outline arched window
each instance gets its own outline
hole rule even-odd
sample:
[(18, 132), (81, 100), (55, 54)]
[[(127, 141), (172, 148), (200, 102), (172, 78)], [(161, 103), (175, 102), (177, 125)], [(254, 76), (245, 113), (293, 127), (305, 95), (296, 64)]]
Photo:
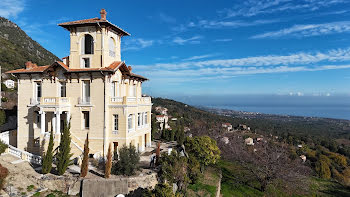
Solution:
[(109, 56), (114, 57), (115, 57), (115, 41), (111, 36), (109, 39)]
[(81, 41), (81, 53), (84, 54), (93, 54), (94, 52), (94, 41), (92, 36), (88, 34), (84, 35), (84, 36)]

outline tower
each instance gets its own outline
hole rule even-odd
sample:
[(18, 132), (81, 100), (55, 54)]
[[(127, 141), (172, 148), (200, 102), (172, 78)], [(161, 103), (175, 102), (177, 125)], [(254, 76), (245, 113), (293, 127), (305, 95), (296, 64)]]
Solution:
[(117, 61), (121, 61), (121, 54), (120, 50), (121, 38), (124, 36), (129, 36), (130, 34), (125, 31), (117, 26), (111, 23), (106, 19), (107, 13), (104, 8), (100, 12), (100, 17), (69, 22), (61, 23), (58, 25), (64, 28), (70, 32), (70, 53), (68, 58), (66, 58), (66, 63), (68, 67), (73, 69), (86, 68), (95, 68), (108, 67), (112, 62)]

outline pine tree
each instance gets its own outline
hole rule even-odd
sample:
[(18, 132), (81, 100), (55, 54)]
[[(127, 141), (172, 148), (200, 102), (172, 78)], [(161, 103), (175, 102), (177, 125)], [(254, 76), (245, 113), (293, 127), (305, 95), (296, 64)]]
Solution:
[(80, 176), (83, 177), (85, 177), (87, 175), (88, 171), (88, 167), (89, 151), (89, 144), (88, 133), (86, 139), (84, 146), (84, 151), (83, 158), (81, 166), (81, 172)]
[(111, 144), (109, 144), (109, 146), (107, 156), (107, 160), (105, 168), (105, 178), (109, 178), (111, 173), (112, 163), (112, 157)]
[(63, 175), (67, 169), (69, 165), (73, 164), (72, 163), (72, 160), (69, 158), (71, 158), (73, 154), (69, 152), (71, 151), (71, 149), (70, 145), (71, 141), (70, 132), (70, 124), (69, 124), (65, 122), (63, 131), (61, 134), (61, 138), (59, 147), (57, 155), (57, 159), (58, 161), (57, 166), (57, 170), (59, 175)]
[(50, 138), (48, 147), (47, 151), (43, 157), (42, 164), (42, 173), (45, 174), (50, 173), (52, 168), (53, 156), (53, 148), (54, 144), (53, 137), (53, 132), (50, 133)]

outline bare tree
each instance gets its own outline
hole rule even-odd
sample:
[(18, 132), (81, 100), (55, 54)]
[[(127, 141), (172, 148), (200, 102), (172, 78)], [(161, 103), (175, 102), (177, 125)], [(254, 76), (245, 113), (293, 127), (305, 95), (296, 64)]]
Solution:
[(260, 187), (251, 186), (261, 191), (266, 191), (268, 184), (275, 184), (276, 180), (281, 180), (284, 184), (294, 183), (289, 186), (301, 187), (305, 187), (308, 185), (303, 182), (304, 178), (312, 171), (308, 166), (302, 164), (300, 159), (293, 160), (289, 158), (288, 144), (273, 142), (261, 142), (257, 143), (253, 146), (248, 146), (244, 144), (244, 140), (236, 135), (230, 137), (230, 143), (226, 144), (222, 142), (219, 142), (220, 149), (222, 150), (224, 158), (240, 163), (243, 168), (249, 172), (254, 180), (256, 180), (260, 183)]

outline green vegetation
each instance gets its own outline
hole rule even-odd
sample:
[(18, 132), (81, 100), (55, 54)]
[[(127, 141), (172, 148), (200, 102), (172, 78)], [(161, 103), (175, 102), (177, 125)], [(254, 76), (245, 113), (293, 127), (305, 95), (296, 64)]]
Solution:
[(87, 173), (88, 173), (89, 155), (89, 143), (88, 132), (86, 138), (84, 145), (83, 160), (82, 159), (81, 170), (80, 177), (86, 177)]
[(135, 174), (136, 170), (138, 170), (138, 164), (140, 160), (140, 156), (138, 152), (136, 150), (135, 146), (131, 145), (128, 147), (124, 145), (120, 150), (119, 148), (119, 161), (116, 162), (112, 167), (112, 173), (118, 175), (125, 175), (130, 176)]
[(5, 124), (6, 120), (6, 115), (4, 110), (0, 110), (0, 125), (1, 125)]
[(27, 61), (31, 61), (40, 65), (46, 65), (51, 64), (55, 61), (60, 59), (45, 49), (39, 44), (33, 40), (22, 30), (18, 26), (7, 19), (0, 17), (0, 64), (3, 70), (5, 71), (13, 69), (22, 68)]
[[(207, 135), (216, 140), (221, 151), (221, 160), (216, 164), (217, 168), (222, 170), (222, 186), (221, 193), (225, 196), (350, 196), (347, 189), (350, 185), (350, 170), (349, 165), (350, 147), (350, 121), (320, 118), (291, 117), (272, 115), (244, 115), (226, 110), (217, 111), (213, 110), (206, 111), (171, 100), (158, 98), (153, 98), (154, 107), (161, 106), (168, 109), (168, 115), (179, 119), (175, 122), (170, 120), (169, 124), (173, 130), (177, 130), (178, 126), (189, 127), (191, 136), (202, 136)], [(196, 161), (202, 165), (209, 162), (201, 154), (206, 153), (199, 147), (207, 147), (205, 143), (200, 146), (192, 141), (194, 147), (198, 146), (198, 150), (191, 150), (188, 144), (191, 140), (184, 142), (189, 157), (186, 164), (186, 175), (191, 181), (190, 165), (192, 161)], [(248, 125), (252, 132), (243, 132), (227, 133), (220, 125), (226, 121), (233, 125), (244, 124)], [(206, 187), (201, 181), (201, 176), (197, 176), (188, 186), (189, 191), (203, 191), (208, 192), (210, 187)], [(244, 137), (250, 137), (254, 139), (262, 134), (265, 143), (261, 142), (252, 147), (244, 146)], [(152, 131), (165, 140), (171, 140), (171, 135), (165, 131), (158, 132)], [(300, 155), (306, 155), (306, 163), (301, 163)], [(230, 140), (226, 145), (221, 139), (225, 136)], [(300, 143), (303, 148), (297, 148)]]
[(214, 140), (208, 136), (199, 136), (191, 138), (187, 138), (185, 142), (186, 151), (190, 154), (197, 158), (197, 159), (202, 166), (207, 166), (216, 163), (219, 158), (220, 160), (220, 154), (221, 152), (217, 145), (215, 140)]
[(44, 153), (42, 161), (42, 173), (45, 174), (50, 173), (52, 168), (53, 151), (53, 133), (51, 130), (50, 136), (49, 147), (48, 145), (46, 153)]
[(66, 171), (68, 167), (68, 166), (72, 164), (72, 160), (69, 158), (71, 158), (73, 154), (69, 152), (71, 151), (70, 143), (71, 145), (70, 129), (70, 124), (69, 124), (66, 122), (65, 121), (63, 133), (62, 131), (61, 134), (61, 139), (60, 144), (58, 148), (57, 159), (57, 170), (59, 175), (63, 175)]
[(220, 170), (215, 167), (208, 167), (203, 173), (203, 174), (199, 176), (198, 181), (194, 184), (190, 184), (186, 192), (186, 196), (211, 196), (215, 197), (216, 195), (218, 183), (220, 178), (219, 176), (219, 172)]
[(0, 140), (0, 154), (4, 153), (8, 147), (9, 146)]

